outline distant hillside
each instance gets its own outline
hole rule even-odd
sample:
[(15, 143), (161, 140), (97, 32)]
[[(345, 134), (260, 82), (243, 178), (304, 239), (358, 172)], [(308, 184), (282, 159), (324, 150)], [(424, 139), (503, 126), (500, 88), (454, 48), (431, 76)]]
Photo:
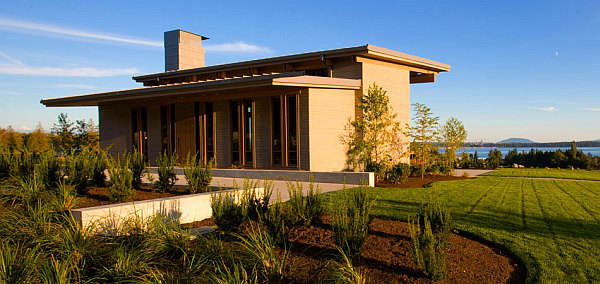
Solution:
[(502, 143), (520, 143), (524, 144), (533, 143), (537, 143), (528, 139), (522, 138), (510, 138), (498, 142), (499, 144)]

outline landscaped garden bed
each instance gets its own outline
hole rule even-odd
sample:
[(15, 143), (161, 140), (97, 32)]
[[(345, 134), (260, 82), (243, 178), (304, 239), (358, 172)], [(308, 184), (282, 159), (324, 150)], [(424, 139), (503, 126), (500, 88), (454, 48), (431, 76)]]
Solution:
[[(78, 197), (75, 208), (82, 208), (100, 206), (104, 205), (115, 204), (115, 202), (111, 202), (109, 196), (109, 188), (105, 187), (93, 187), (84, 195)], [(133, 191), (131, 197), (123, 202), (140, 201), (160, 198), (171, 197), (189, 194), (186, 189), (178, 188), (173, 188), (163, 193), (157, 191), (152, 188), (145, 186), (141, 186), (140, 188), (131, 190)]]

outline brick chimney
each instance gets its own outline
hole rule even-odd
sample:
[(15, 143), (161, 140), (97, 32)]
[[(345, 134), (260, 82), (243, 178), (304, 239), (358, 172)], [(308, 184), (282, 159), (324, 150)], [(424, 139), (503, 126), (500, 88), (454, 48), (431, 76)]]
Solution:
[(202, 47), (202, 41), (209, 38), (180, 30), (172, 30), (164, 33), (165, 63), (165, 71), (174, 71), (201, 67), (205, 67), (205, 51)]

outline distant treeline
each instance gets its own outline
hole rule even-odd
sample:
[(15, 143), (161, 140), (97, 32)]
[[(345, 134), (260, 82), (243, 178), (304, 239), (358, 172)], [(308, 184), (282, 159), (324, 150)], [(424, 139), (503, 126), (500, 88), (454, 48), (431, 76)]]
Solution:
[(472, 154), (462, 153), (457, 162), (456, 168), (487, 168), (494, 169), (500, 166), (513, 167), (517, 165), (525, 167), (540, 168), (575, 168), (591, 170), (596, 170), (600, 169), (600, 157), (586, 154), (582, 151), (577, 149), (578, 145), (574, 142), (570, 142), (567, 150), (545, 151), (534, 149), (519, 152), (516, 148), (512, 150), (503, 158), (501, 151), (494, 149), (489, 151), (488, 158), (479, 160), (477, 150)]
[[(551, 147), (561, 148), (570, 147), (572, 142), (559, 142), (537, 143), (490, 143), (470, 142), (464, 143), (464, 147), (485, 147), (508, 148), (519, 148), (526, 147), (530, 148)], [(578, 147), (600, 147), (600, 141), (580, 141), (576, 142)]]

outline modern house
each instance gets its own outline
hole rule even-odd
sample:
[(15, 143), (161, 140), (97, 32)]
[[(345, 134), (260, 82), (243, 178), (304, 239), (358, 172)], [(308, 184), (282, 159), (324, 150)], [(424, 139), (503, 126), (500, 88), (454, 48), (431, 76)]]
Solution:
[(201, 44), (206, 37), (179, 30), (164, 33), (165, 59), (165, 72), (132, 77), (144, 85), (140, 88), (49, 99), (44, 99), (40, 102), (48, 107), (83, 106), (98, 106), (101, 147), (110, 147), (111, 153), (116, 154), (136, 148), (144, 152), (152, 163), (162, 151), (175, 152), (181, 157), (198, 152), (206, 160), (214, 158), (218, 168), (238, 167), (260, 169), (290, 169), (312, 171), (339, 171), (344, 169), (346, 160), (345, 149), (339, 138), (349, 120), (361, 115), (355, 105), (373, 82), (386, 90), (392, 106), (402, 124), (410, 121), (410, 84), (434, 82), (439, 72), (449, 71), (449, 65), (373, 45), (368, 45), (282, 56), (220, 65), (205, 66), (205, 52)]

